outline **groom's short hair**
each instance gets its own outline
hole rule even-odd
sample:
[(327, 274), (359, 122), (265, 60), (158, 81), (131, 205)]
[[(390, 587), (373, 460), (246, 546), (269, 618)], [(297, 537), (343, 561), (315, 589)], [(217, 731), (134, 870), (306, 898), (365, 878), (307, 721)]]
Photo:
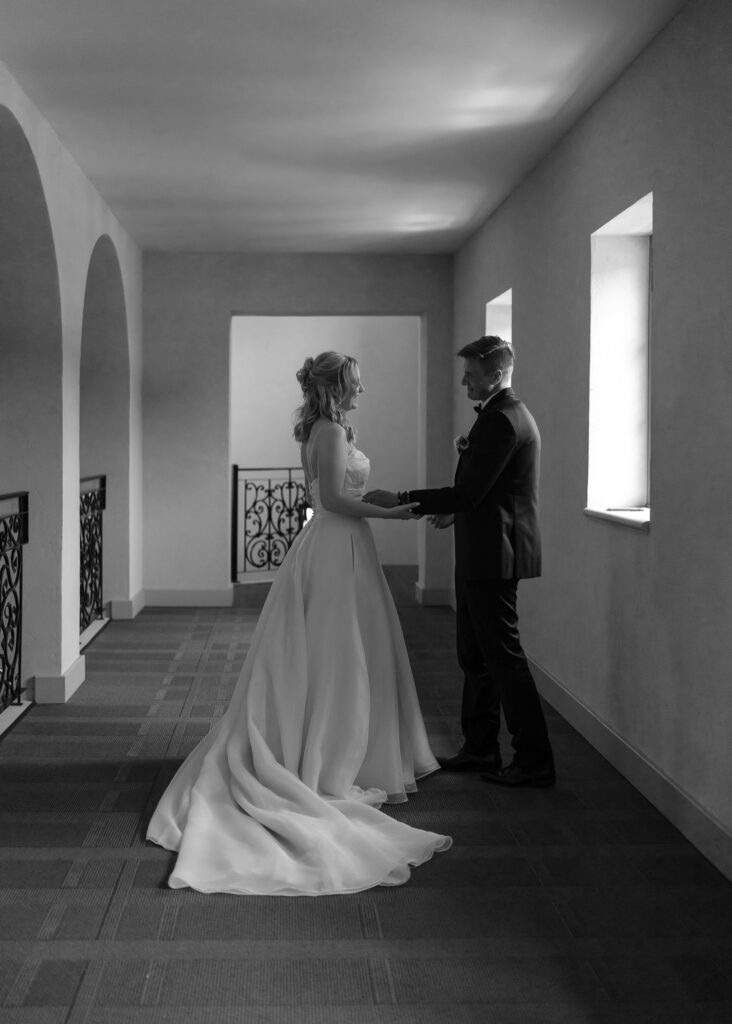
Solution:
[(499, 369), (506, 374), (512, 371), (515, 360), (515, 354), (511, 344), (498, 336), (488, 335), (469, 343), (459, 350), (458, 356), (467, 359), (480, 359), (489, 373)]

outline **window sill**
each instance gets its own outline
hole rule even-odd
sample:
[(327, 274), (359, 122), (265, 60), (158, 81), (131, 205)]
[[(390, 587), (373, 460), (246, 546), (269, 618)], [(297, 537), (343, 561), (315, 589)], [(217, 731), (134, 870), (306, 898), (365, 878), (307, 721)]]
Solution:
[(584, 514), (589, 517), (601, 519), (649, 533), (650, 525), (650, 507), (637, 509), (603, 508), (592, 508), (588, 507), (584, 509)]

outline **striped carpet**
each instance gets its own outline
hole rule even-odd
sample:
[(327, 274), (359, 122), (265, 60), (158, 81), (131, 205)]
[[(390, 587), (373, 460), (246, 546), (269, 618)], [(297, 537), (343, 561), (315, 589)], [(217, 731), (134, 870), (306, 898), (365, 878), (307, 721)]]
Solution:
[[(86, 650), (88, 680), (66, 706), (35, 706), (0, 741), (0, 1023), (7, 1024), (448, 1024), (724, 1024), (732, 1019), (732, 886), (562, 719), (548, 711), (561, 780), (555, 790), (503, 791), (474, 777), (440, 773), (423, 782), (418, 795), (388, 813), (454, 837), (455, 847), (417, 870), (407, 885), (343, 897), (301, 898), (209, 896), (164, 887), (172, 856), (144, 841), (146, 820), (180, 760), (225, 710), (261, 606), (263, 589), (239, 588), (233, 609), (146, 609), (134, 622), (112, 622)], [(418, 607), (412, 599), (413, 570), (396, 566), (387, 571), (405, 631), (430, 735), (437, 754), (457, 749), (460, 680), (453, 654), (454, 615), (448, 609)]]

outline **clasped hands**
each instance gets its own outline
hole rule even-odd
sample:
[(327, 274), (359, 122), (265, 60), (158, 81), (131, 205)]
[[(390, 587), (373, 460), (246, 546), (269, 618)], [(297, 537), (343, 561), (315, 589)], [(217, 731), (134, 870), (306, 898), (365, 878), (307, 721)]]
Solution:
[[(379, 489), (375, 489), (366, 493), (363, 497), (363, 501), (385, 508), (393, 508), (399, 505), (399, 501), (397, 493)], [(437, 529), (444, 529), (452, 525), (454, 521), (454, 514), (434, 514), (426, 517), (428, 522)], [(424, 517), (418, 514), (412, 513), (409, 518), (420, 519)], [(412, 505), (404, 507), (412, 507)]]
[(368, 503), (376, 505), (385, 508), (393, 508), (399, 505), (398, 494), (385, 490), (376, 489), (368, 492), (363, 496), (362, 500)]
[(395, 517), (407, 520), (412, 519), (417, 520), (423, 517), (413, 511), (419, 504), (415, 502), (401, 505), (397, 494), (389, 491), (377, 489), (366, 493), (361, 500), (385, 509), (402, 509), (401, 514), (397, 513)]

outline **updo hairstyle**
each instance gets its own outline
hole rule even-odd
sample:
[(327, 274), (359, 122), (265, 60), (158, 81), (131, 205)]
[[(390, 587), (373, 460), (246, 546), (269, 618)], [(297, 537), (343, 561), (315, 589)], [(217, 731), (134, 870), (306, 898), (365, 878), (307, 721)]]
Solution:
[(357, 362), (354, 358), (332, 351), (326, 351), (313, 358), (308, 357), (296, 374), (303, 392), (303, 403), (295, 413), (294, 436), (297, 441), (302, 443), (308, 440), (314, 423), (321, 417), (343, 426), (349, 443), (355, 439), (355, 433), (339, 405), (348, 387), (356, 381)]

